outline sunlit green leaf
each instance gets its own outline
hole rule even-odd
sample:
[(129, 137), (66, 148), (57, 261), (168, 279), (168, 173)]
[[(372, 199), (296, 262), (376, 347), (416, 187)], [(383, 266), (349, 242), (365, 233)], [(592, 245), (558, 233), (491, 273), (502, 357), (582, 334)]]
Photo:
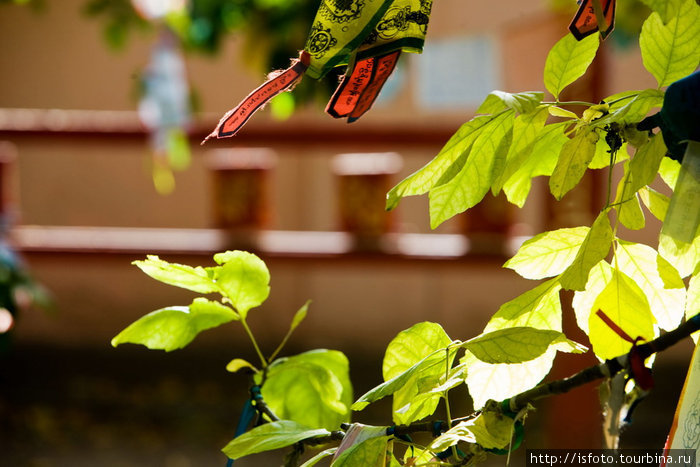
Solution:
[[(386, 209), (390, 210), (395, 208), (403, 197), (427, 193), (462, 156), (466, 157), (474, 142), (484, 128), (494, 117), (488, 116), (479, 116), (462, 125), (459, 129), (449, 140), (434, 159), (391, 189), (387, 195)], [(450, 180), (443, 180), (444, 184)]]
[(656, 79), (660, 87), (668, 85), (677, 80), (686, 76), (695, 71), (700, 61), (700, 8), (694, 0), (683, 0), (666, 25), (658, 13), (654, 12), (648, 17), (643, 26), (640, 36), (640, 47), (644, 66)]
[(234, 373), (244, 368), (248, 368), (256, 372), (258, 371), (253, 365), (244, 359), (237, 358), (232, 360), (227, 364), (226, 369), (228, 371)]
[(348, 421), (350, 414), (349, 408), (353, 397), (349, 374), (349, 367), (347, 359), (341, 352), (330, 350), (314, 350), (279, 360), (269, 367), (267, 378), (262, 387), (262, 396), (270, 408), (279, 418), (291, 420), (312, 428), (326, 428), (330, 430), (338, 429), (340, 424)]
[(677, 289), (684, 288), (685, 284), (677, 270), (664, 258), (659, 254), (656, 255), (657, 271), (665, 289)]
[(509, 201), (521, 208), (524, 204), (531, 189), (531, 181), (533, 177), (544, 175), (551, 175), (556, 165), (562, 147), (570, 139), (563, 133), (568, 123), (559, 123), (545, 126), (536, 138), (533, 148), (517, 170), (508, 179), (502, 187)]
[[(399, 333), (388, 345), (385, 354), (383, 364), (383, 376), (385, 381), (390, 381), (408, 370), (427, 356), (440, 349), (445, 349), (452, 341), (439, 324), (428, 322), (423, 322), (415, 325), (410, 328)], [(445, 373), (446, 366), (451, 367), (454, 356), (452, 352), (449, 362), (445, 363), (446, 351), (437, 356), (443, 365), (426, 366), (406, 383), (404, 387), (396, 391), (393, 395), (394, 422), (398, 424), (407, 424), (431, 414), (435, 411), (441, 395), (436, 395), (423, 401), (423, 404), (412, 404), (408, 411), (397, 413), (398, 409), (405, 407), (420, 391), (418, 383), (421, 379), (425, 385), (428, 380), (437, 382)]]
[(266, 423), (254, 428), (229, 442), (222, 450), (229, 458), (236, 459), (252, 454), (263, 452), (290, 446), (300, 441), (315, 437), (328, 435), (331, 433), (324, 429), (318, 429), (312, 430), (295, 422), (287, 420), (281, 420), (276, 422)]
[(514, 420), (506, 416), (490, 411), (480, 413), (476, 418), (465, 421), (459, 423), (433, 441), (430, 446), (430, 449), (436, 452), (440, 452), (460, 442), (477, 444), (486, 449), (503, 449), (509, 444), (512, 436)]
[[(610, 148), (604, 137), (600, 137), (596, 143), (595, 152), (593, 158), (587, 167), (590, 169), (600, 169), (609, 167), (611, 162)], [(627, 152), (627, 144), (623, 142), (622, 146), (618, 150), (615, 155), (615, 164), (622, 162), (630, 158)]]
[(307, 315), (309, 306), (311, 302), (309, 299), (295, 314), (290, 325), (290, 332), (294, 331), (303, 321)]
[(541, 133), (547, 119), (547, 112), (545, 106), (531, 113), (519, 115), (514, 121), (512, 142), (507, 153), (504, 165), (502, 170), (495, 169), (496, 171), (492, 188), (492, 193), (497, 196), (504, 184), (522, 165), (532, 152), (539, 134)]
[(550, 115), (557, 117), (573, 119), (578, 119), (578, 115), (570, 111), (557, 106), (550, 105), (547, 108)]
[(657, 174), (662, 160), (667, 151), (661, 133), (653, 136), (648, 143), (639, 148), (629, 163), (631, 179), (630, 193), (634, 193), (646, 185), (651, 184)]
[(544, 83), (548, 91), (557, 99), (564, 88), (575, 81), (585, 73), (588, 67), (592, 62), (596, 54), (599, 44), (599, 35), (597, 32), (578, 42), (571, 34), (568, 34), (554, 45), (549, 53), (545, 64), (544, 73)]
[(488, 332), (516, 326), (525, 326), (542, 329), (561, 331), (562, 313), (559, 292), (561, 287), (557, 278), (555, 278), (540, 284), (536, 287), (503, 304), (486, 325), (484, 332)]
[(300, 467), (311, 467), (315, 465), (322, 460), (327, 457), (334, 455), (338, 448), (330, 448), (320, 452), (299, 466)]
[(604, 312), (610, 319), (633, 339), (640, 337), (648, 341), (654, 338), (654, 325), (655, 321), (644, 293), (636, 283), (621, 271), (613, 270), (613, 275), (610, 281), (597, 298), (593, 305), (589, 319), (589, 338), (596, 356), (601, 359), (610, 359), (626, 353), (630, 350), (632, 344), (621, 337), (606, 324), (601, 318), (596, 315), (597, 310)]
[(270, 275), (265, 263), (255, 255), (247, 252), (239, 251), (228, 251), (214, 256), (215, 261), (222, 266), (215, 268), (214, 278), (220, 291), (231, 303), (244, 319), (249, 310), (262, 304), (267, 298), (269, 294), (269, 287)]
[(560, 277), (560, 282), (563, 288), (571, 290), (584, 290), (588, 279), (589, 272), (596, 264), (607, 256), (613, 241), (613, 234), (606, 211), (600, 213), (589, 231), (580, 248), (573, 262), (564, 272)]
[(662, 233), (659, 238), (659, 253), (674, 266), (682, 277), (686, 277), (693, 273), (700, 259), (700, 236), (696, 237), (692, 244), (676, 240), (669, 236)]
[(339, 455), (331, 464), (332, 467), (355, 467), (359, 466), (376, 467), (385, 467), (386, 460), (387, 446), (389, 438), (385, 436), (372, 438), (363, 441), (350, 447)]
[(549, 184), (551, 193), (559, 200), (574, 187), (579, 183), (594, 156), (598, 139), (598, 134), (589, 129), (583, 129), (578, 132), (574, 138), (565, 143), (561, 150), (557, 164), (550, 178)]
[(192, 341), (200, 332), (234, 320), (238, 320), (239, 316), (232, 309), (217, 302), (197, 297), (189, 307), (170, 307), (154, 311), (144, 316), (130, 325), (111, 340), (113, 347), (125, 343), (141, 344), (151, 349), (159, 349), (170, 351), (184, 347)]
[(652, 248), (643, 244), (619, 241), (616, 253), (616, 266), (634, 281), (644, 293), (650, 306), (656, 321), (662, 329), (669, 330), (675, 329), (682, 320), (685, 300), (685, 290), (684, 285), (676, 272), (677, 279), (680, 283), (680, 288), (668, 289), (658, 271), (659, 257), (666, 266), (667, 273), (671, 274), (675, 269)]
[(193, 267), (165, 261), (154, 255), (148, 255), (146, 260), (132, 262), (149, 276), (161, 282), (201, 293), (210, 293), (217, 292), (218, 288), (205, 269), (201, 267)]
[(449, 182), (431, 189), (429, 194), (431, 227), (435, 228), (449, 218), (472, 207), (481, 201), (490, 188), (494, 177), (494, 168), (499, 164), (503, 164), (510, 142), (514, 118), (514, 111), (507, 111), (493, 119), (482, 131), (474, 143), (468, 158), (460, 172)]
[(647, 89), (642, 91), (635, 91), (636, 95), (630, 99), (625, 99), (617, 103), (611, 104), (609, 114), (595, 121), (594, 124), (600, 128), (613, 122), (615, 122), (622, 126), (629, 124), (635, 124), (644, 118), (652, 108), (662, 107), (664, 96), (664, 91), (656, 89)]
[(664, 23), (669, 22), (674, 16), (676, 11), (680, 6), (683, 0), (642, 0), (642, 2), (646, 4), (653, 10), (659, 13)]
[(674, 189), (678, 178), (680, 173), (680, 163), (672, 159), (668, 158), (663, 158), (660, 165), (659, 170), (659, 174), (665, 183), (672, 189)]
[(610, 265), (605, 261), (601, 261), (591, 269), (585, 290), (575, 292), (572, 304), (578, 325), (587, 335), (589, 331), (589, 318), (595, 302), (600, 294), (610, 282), (613, 275), (613, 271)]
[(630, 162), (625, 164), (625, 172), (617, 187), (617, 193), (614, 202), (614, 206), (617, 212), (618, 219), (627, 229), (636, 230), (642, 229), (645, 225), (645, 218), (635, 191), (632, 190), (633, 180), (633, 176), (630, 170)]
[(468, 368), (466, 382), (469, 388), (469, 393), (472, 398), (475, 410), (483, 407), (488, 400), (504, 400), (529, 389), (537, 385), (550, 372), (557, 350), (552, 348), (547, 350), (543, 355), (533, 360), (516, 365), (506, 364), (490, 364), (482, 362), (468, 352), (461, 361), (467, 362)]
[(665, 219), (666, 212), (668, 208), (670, 200), (668, 197), (648, 187), (640, 188), (639, 195), (641, 200), (653, 215), (658, 219), (662, 221)]
[(493, 364), (508, 363), (512, 364), (530, 361), (540, 356), (552, 345), (556, 345), (558, 349), (578, 353), (583, 351), (575, 342), (568, 340), (564, 334), (558, 331), (539, 329), (528, 327), (510, 327), (505, 329), (484, 333), (460, 345), (469, 351), (481, 361)]
[(503, 266), (514, 270), (523, 277), (530, 279), (539, 279), (556, 276), (568, 268), (574, 260), (590, 229), (586, 227), (577, 227), (575, 228), (565, 228), (554, 231), (541, 233), (523, 243), (516, 255), (506, 262)]
[(495, 90), (490, 93), (485, 100), (477, 110), (477, 114), (494, 114), (506, 108), (512, 109), (521, 114), (531, 112), (540, 104), (544, 97), (544, 93), (540, 92), (529, 92), (511, 93)]

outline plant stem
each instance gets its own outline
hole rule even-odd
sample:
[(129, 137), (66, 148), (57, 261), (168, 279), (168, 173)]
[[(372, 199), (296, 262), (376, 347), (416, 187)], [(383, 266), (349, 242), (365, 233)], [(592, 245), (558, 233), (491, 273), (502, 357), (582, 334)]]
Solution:
[(541, 104), (550, 105), (557, 105), (555, 106), (564, 105), (573, 105), (592, 106), (596, 104), (594, 104), (589, 102), (581, 101), (567, 101), (563, 102), (555, 101), (556, 102), (548, 101), (543, 101), (545, 102), (541, 102)]
[(241, 323), (253, 345), (258, 356), (261, 362), (262, 367), (263, 371), (268, 365), (268, 363), (260, 349), (260, 348), (251, 330), (247, 324), (245, 318), (241, 317)]

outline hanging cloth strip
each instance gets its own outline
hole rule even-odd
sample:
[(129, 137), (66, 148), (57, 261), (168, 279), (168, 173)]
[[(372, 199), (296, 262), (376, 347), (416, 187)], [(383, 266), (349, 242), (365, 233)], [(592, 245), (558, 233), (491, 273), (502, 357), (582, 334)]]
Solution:
[(236, 107), (225, 114), (215, 129), (203, 142), (211, 138), (223, 138), (235, 135), (255, 112), (275, 96), (283, 91), (290, 90), (306, 75), (315, 79), (321, 79), (334, 67), (347, 66), (346, 72), (325, 111), (335, 118), (347, 118), (349, 123), (355, 121), (370, 109), (386, 81), (394, 69), (402, 51), (421, 54), (426, 34), (433, 0), (322, 0), (315, 17), (304, 49), (287, 70), (271, 74), (265, 83), (250, 94)]
[(578, 41), (599, 30), (603, 40), (611, 33), (614, 27), (616, 0), (579, 0), (580, 6), (569, 27), (570, 31)]

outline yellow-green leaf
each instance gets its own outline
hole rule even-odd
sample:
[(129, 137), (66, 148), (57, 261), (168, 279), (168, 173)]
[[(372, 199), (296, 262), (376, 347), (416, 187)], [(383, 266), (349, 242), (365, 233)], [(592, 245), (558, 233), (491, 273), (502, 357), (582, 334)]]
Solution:
[[(461, 157), (465, 157), (483, 128), (494, 118), (490, 116), (479, 116), (462, 125), (459, 129), (448, 141), (433, 160), (391, 189), (387, 195), (386, 209), (390, 210), (395, 208), (403, 197), (423, 194), (429, 191)], [(450, 180), (443, 180), (444, 184)]]
[(531, 112), (539, 106), (544, 97), (544, 93), (540, 92), (529, 92), (511, 93), (495, 90), (490, 93), (485, 100), (477, 110), (477, 114), (493, 114), (507, 108), (514, 110), (521, 114)]
[(630, 194), (636, 192), (646, 185), (651, 184), (657, 174), (662, 160), (667, 151), (661, 133), (657, 133), (647, 143), (637, 149), (636, 153), (629, 163), (629, 168), (631, 176)]
[(597, 32), (578, 42), (571, 34), (568, 34), (554, 45), (550, 51), (546, 60), (544, 71), (544, 83), (548, 91), (557, 99), (563, 89), (583, 75), (595, 57), (599, 44), (599, 34)]
[(249, 310), (262, 304), (267, 298), (269, 294), (269, 288), (270, 274), (264, 262), (254, 254), (242, 251), (229, 251), (214, 255), (214, 260), (222, 266), (214, 268), (214, 278), (221, 294), (227, 298), (242, 317), (245, 318)]
[(248, 455), (290, 446), (300, 441), (314, 437), (330, 435), (330, 432), (324, 429), (318, 429), (312, 430), (295, 422), (287, 420), (282, 420), (274, 422), (266, 423), (255, 428), (234, 439), (225, 446), (222, 450), (230, 459), (237, 459)]
[(666, 86), (696, 70), (700, 61), (700, 8), (694, 0), (683, 0), (665, 25), (659, 13), (653, 12), (644, 23), (640, 37), (640, 47), (644, 66), (656, 79), (660, 87)]
[(634, 281), (644, 293), (658, 324), (662, 329), (671, 330), (677, 327), (683, 317), (685, 298), (685, 289), (679, 275), (675, 272), (677, 280), (673, 282), (677, 285), (680, 281), (680, 288), (667, 288), (664, 280), (659, 273), (659, 264), (665, 265), (666, 277), (676, 270), (652, 248), (643, 244), (619, 241), (616, 253), (616, 266)]
[(675, 267), (679, 273), (681, 277), (686, 277), (692, 274), (700, 260), (700, 235), (697, 236), (692, 243), (688, 243), (676, 240), (669, 236), (662, 233), (659, 238), (659, 253)]
[[(447, 348), (452, 341), (439, 324), (428, 322), (421, 322), (406, 330), (400, 332), (388, 345), (385, 354), (382, 368), (384, 380), (388, 382), (409, 370), (416, 364), (436, 351)], [(418, 382), (422, 380), (422, 385), (427, 385), (428, 380), (436, 382), (444, 375), (446, 366), (451, 367), (455, 353), (451, 352), (450, 362), (445, 363), (446, 353), (444, 350), (441, 355), (436, 355), (436, 361), (442, 361), (443, 365), (427, 365), (419, 372), (409, 378), (403, 387), (393, 393), (393, 419), (396, 424), (407, 424), (432, 414), (435, 410), (440, 399), (439, 393), (426, 399), (420, 404), (412, 404), (408, 411), (398, 412), (403, 408), (421, 391)]]
[[(598, 139), (593, 158), (587, 167), (590, 169), (600, 169), (609, 167), (611, 163), (611, 157), (610, 148), (604, 137)], [(623, 142), (622, 145), (616, 153), (614, 163), (617, 164), (630, 158), (627, 151), (627, 143)]]
[(532, 112), (520, 115), (514, 120), (512, 142), (508, 150), (502, 170), (496, 169), (494, 180), (492, 187), (492, 193), (497, 196), (504, 184), (522, 165), (532, 152), (539, 136), (543, 129), (547, 119), (546, 107), (542, 107)]
[(605, 261), (601, 261), (591, 269), (585, 290), (575, 292), (572, 304), (575, 313), (578, 326), (588, 335), (589, 329), (588, 324), (591, 311), (597, 298), (603, 290), (611, 281), (613, 274), (612, 267)]
[(483, 407), (489, 399), (504, 400), (529, 389), (537, 385), (548, 374), (551, 369), (557, 350), (551, 347), (543, 355), (533, 360), (519, 364), (491, 364), (480, 361), (468, 352), (461, 362), (467, 362), (468, 370), (466, 380), (475, 410)]
[(469, 340), (460, 345), (482, 361), (493, 364), (509, 363), (514, 364), (530, 361), (544, 354), (550, 346), (555, 346), (559, 350), (569, 352), (580, 353), (586, 350), (574, 342), (567, 339), (565, 335), (558, 331), (516, 326), (485, 333)]
[(564, 271), (560, 277), (560, 282), (563, 288), (571, 290), (584, 290), (588, 279), (589, 272), (596, 264), (607, 256), (613, 241), (613, 234), (606, 211), (600, 213), (592, 226), (578, 251), (576, 257), (571, 265)]
[(645, 225), (645, 220), (636, 191), (633, 191), (633, 177), (630, 171), (630, 162), (625, 164), (625, 171), (624, 175), (618, 184), (616, 197), (614, 203), (615, 210), (617, 211), (619, 221), (627, 228), (633, 230), (637, 230), (642, 229)]
[(445, 184), (432, 188), (429, 194), (431, 227), (435, 228), (449, 218), (470, 208), (480, 202), (491, 187), (494, 176), (494, 168), (500, 164), (502, 165), (510, 143), (514, 118), (514, 112), (509, 110), (494, 118), (480, 133), (473, 146), (464, 166), (454, 178)]
[[(685, 310), (685, 317), (687, 321), (700, 313), (700, 271), (696, 271), (689, 281)], [(698, 343), (698, 339), (700, 336), (700, 330), (692, 334), (692, 337), (696, 344)]]
[(205, 269), (201, 267), (194, 267), (165, 261), (154, 255), (148, 255), (146, 260), (140, 261), (135, 261), (132, 263), (138, 267), (145, 273), (151, 277), (161, 282), (201, 293), (210, 293), (217, 292), (218, 288)]
[(575, 137), (564, 144), (561, 150), (558, 161), (550, 179), (549, 184), (551, 193), (559, 200), (567, 193), (578, 184), (592, 160), (596, 150), (596, 144), (599, 138), (597, 133), (587, 128), (578, 131)]
[(567, 123), (564, 122), (545, 126), (535, 139), (534, 146), (520, 166), (507, 180), (503, 185), (503, 189), (509, 201), (520, 207), (524, 205), (531, 188), (531, 181), (533, 177), (544, 175), (551, 175), (556, 165), (562, 146), (570, 140), (564, 133)]
[(548, 106), (548, 111), (550, 115), (557, 117), (573, 119), (578, 119), (578, 115), (570, 111), (557, 106)]
[(653, 10), (659, 13), (664, 23), (669, 22), (674, 16), (676, 11), (679, 7), (683, 0), (642, 0), (642, 2), (646, 4)]
[(577, 227), (575, 228), (565, 228), (554, 231), (541, 233), (523, 243), (516, 255), (506, 262), (503, 266), (514, 270), (523, 277), (530, 279), (539, 279), (556, 276), (568, 268), (574, 260), (590, 229), (586, 227)]
[(338, 448), (330, 448), (320, 452), (299, 466), (300, 467), (311, 467), (315, 465), (322, 460), (327, 457), (334, 455)]
[(111, 340), (113, 347), (125, 343), (141, 344), (151, 349), (158, 349), (170, 351), (185, 347), (202, 331), (239, 319), (238, 314), (230, 308), (220, 303), (197, 297), (189, 307), (170, 307), (154, 311), (144, 316), (130, 325)]
[(244, 359), (237, 358), (232, 360), (227, 364), (226, 369), (228, 371), (234, 373), (244, 368), (250, 368), (255, 372), (259, 371), (253, 365)]
[(459, 423), (433, 441), (430, 445), (430, 449), (436, 452), (440, 452), (460, 442), (476, 444), (485, 449), (503, 449), (509, 444), (512, 436), (514, 420), (513, 419), (491, 411), (481, 412), (476, 418), (465, 421)]
[(332, 462), (331, 467), (355, 467), (359, 466), (376, 467), (385, 467), (386, 463), (387, 446), (389, 438), (386, 436), (368, 439), (352, 446), (343, 452)]
[(613, 270), (613, 277), (594, 302), (589, 319), (589, 338), (596, 356), (601, 359), (610, 359), (626, 353), (630, 350), (632, 343), (625, 340), (614, 331), (596, 314), (597, 310), (603, 311), (610, 319), (633, 339), (640, 337), (648, 341), (655, 337), (654, 325), (655, 321), (644, 293), (634, 281), (621, 271)]
[(664, 220), (669, 205), (670, 199), (666, 196), (656, 191), (649, 187), (643, 187), (639, 192), (639, 197), (652, 214), (658, 219), (662, 221)]
[(659, 174), (665, 183), (672, 189), (674, 189), (678, 179), (680, 172), (680, 163), (672, 159), (668, 158), (663, 158), (659, 168)]
[(488, 332), (516, 326), (526, 326), (541, 329), (561, 331), (562, 327), (562, 313), (559, 292), (561, 288), (557, 278), (555, 278), (540, 284), (536, 287), (503, 304), (486, 325), (484, 332)]

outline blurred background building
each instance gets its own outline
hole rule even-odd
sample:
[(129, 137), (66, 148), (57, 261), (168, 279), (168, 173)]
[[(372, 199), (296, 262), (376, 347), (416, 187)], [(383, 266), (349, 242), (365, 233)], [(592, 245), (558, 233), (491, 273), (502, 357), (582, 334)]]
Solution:
[[(471, 118), (481, 101), (493, 88), (508, 91), (542, 90), (542, 71), (548, 49), (565, 34), (570, 16), (554, 11), (549, 2), (442, 0), (435, 2), (424, 54), (405, 56), (372, 111), (351, 125), (323, 114), (323, 101), (316, 97), (283, 121), (268, 109), (259, 112), (236, 138), (198, 145), (225, 113), (265, 79), (267, 56), (263, 36), (258, 44), (238, 34), (225, 35), (216, 54), (187, 53), (186, 73), (197, 102), (188, 131), (191, 165), (175, 174), (175, 187), (169, 195), (158, 194), (153, 182), (152, 142), (137, 110), (141, 78), (159, 36), (153, 31), (132, 31), (121, 50), (111, 50), (104, 39), (104, 21), (84, 15), (85, 0), (62, 0), (35, 8), (10, 4), (0, 6), (0, 140), (10, 160), (3, 164), (3, 212), (10, 212), (9, 240), (54, 300), (51, 312), (31, 308), (18, 316), (11, 346), (0, 359), (0, 465), (225, 465), (219, 450), (232, 436), (246, 382), (243, 376), (226, 374), (224, 366), (232, 358), (248, 352), (243, 333), (231, 327), (205, 332), (188, 348), (169, 355), (133, 347), (111, 349), (109, 340), (127, 325), (150, 310), (191, 301), (190, 293), (154, 282), (129, 263), (148, 254), (187, 264), (210, 264), (212, 253), (234, 248), (253, 249), (268, 263), (272, 278), (270, 300), (251, 314), (251, 324), (270, 351), (284, 334), (295, 310), (307, 299), (313, 299), (309, 316), (293, 337), (289, 351), (323, 347), (340, 349), (350, 356), (357, 394), (380, 382), (382, 350), (396, 333), (423, 319), (441, 323), (452, 337), (463, 339), (479, 333), (498, 306), (534, 285), (500, 266), (527, 236), (551, 228), (588, 224), (603, 202), (603, 183), (594, 176), (559, 204), (546, 191), (546, 183), (536, 183), (531, 198), (521, 211), (495, 198), (430, 232), (426, 197), (404, 200), (395, 212), (382, 211), (385, 191), (432, 158), (461, 123)], [(592, 385), (559, 402), (543, 404), (528, 435), (528, 447), (598, 447), (598, 400)], [(618, 91), (656, 86), (642, 65), (636, 42), (605, 42), (590, 74), (569, 91), (578, 98), (595, 101)], [(658, 371), (667, 374), (625, 438), (631, 447), (661, 446), (670, 425), (688, 354), (687, 346), (661, 357)], [(592, 362), (581, 356), (562, 359), (554, 374), (562, 377)], [(655, 224), (650, 229), (625, 235), (653, 245)], [(570, 413), (565, 431), (549, 415), (564, 408)], [(571, 314), (567, 309), (568, 331), (578, 339)], [(307, 78), (306, 86), (323, 86)], [(303, 48), (303, 36), (293, 48)]]

